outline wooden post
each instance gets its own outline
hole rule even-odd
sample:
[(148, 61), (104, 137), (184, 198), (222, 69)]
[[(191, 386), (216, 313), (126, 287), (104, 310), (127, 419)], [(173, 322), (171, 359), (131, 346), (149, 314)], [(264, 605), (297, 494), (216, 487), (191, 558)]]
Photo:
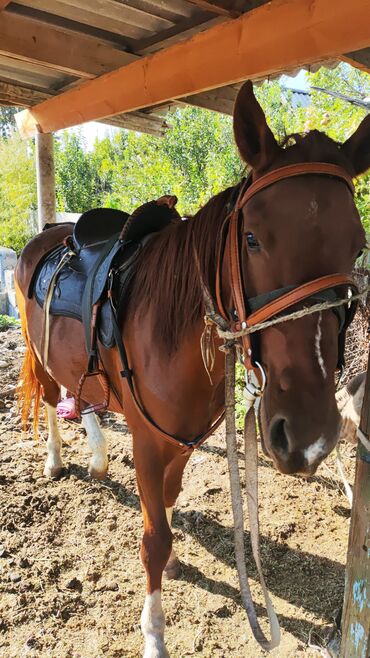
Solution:
[[(370, 654), (370, 451), (359, 441), (357, 451), (356, 473), (347, 560), (345, 590), (342, 624), (341, 658), (368, 658)], [(360, 425), (361, 429), (368, 441), (370, 436), (370, 353)]]
[(55, 181), (53, 134), (47, 134), (37, 133), (35, 138), (36, 150), (37, 189), (38, 213), (38, 227), (40, 232), (46, 223), (56, 223), (56, 204)]

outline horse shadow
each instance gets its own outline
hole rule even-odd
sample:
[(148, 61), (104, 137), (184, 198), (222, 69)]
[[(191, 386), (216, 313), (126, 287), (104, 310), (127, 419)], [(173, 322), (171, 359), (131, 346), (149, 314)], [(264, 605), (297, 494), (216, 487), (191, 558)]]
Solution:
[[(341, 605), (343, 594), (344, 566), (334, 560), (291, 547), (262, 534), (261, 539), (261, 550), (263, 566), (269, 589), (273, 594), (295, 607), (303, 609), (317, 618), (327, 618), (329, 624), (333, 610)], [(173, 529), (191, 536), (217, 560), (236, 571), (233, 544), (233, 529), (223, 525), (202, 511), (174, 510), (173, 521)], [(179, 579), (212, 593), (228, 598), (238, 606), (243, 607), (238, 589), (223, 580), (217, 580), (207, 575), (196, 566), (182, 562)], [(132, 489), (127, 488), (117, 480), (108, 477), (102, 482), (93, 482), (97, 488), (102, 486), (110, 491), (120, 505), (140, 511), (139, 497)], [(302, 641), (303, 636), (307, 638), (312, 631), (322, 632), (322, 624), (316, 624), (310, 620), (279, 614), (279, 619), (282, 627)], [(250, 534), (247, 529), (244, 533), (249, 576), (252, 581), (258, 581), (250, 546)], [(83, 480), (89, 480), (87, 468), (71, 464), (70, 473)], [(265, 617), (265, 611), (263, 606), (256, 605), (257, 613)], [(227, 608), (220, 610), (220, 615), (229, 614)], [(292, 579), (292, 572), (298, 576)]]
[[(302, 608), (318, 618), (327, 618), (329, 623), (333, 610), (341, 605), (343, 597), (344, 579), (344, 567), (337, 561), (298, 549), (292, 548), (262, 534), (260, 541), (263, 567), (269, 591), (297, 608)], [(236, 571), (236, 566), (233, 547), (233, 529), (224, 526), (214, 519), (201, 512), (179, 510), (174, 512), (173, 527), (193, 536), (205, 549), (219, 561)], [(218, 581), (208, 577), (197, 568), (190, 565), (182, 565), (181, 579), (196, 584), (203, 589), (233, 599), (238, 605), (242, 605), (239, 591), (227, 583)], [(311, 630), (322, 630), (322, 625), (316, 625), (311, 621), (279, 615), (279, 619), (283, 627), (302, 641), (302, 632), (308, 637)], [(248, 575), (252, 581), (258, 581), (250, 544), (250, 534), (247, 529), (244, 534)], [(256, 605), (259, 614), (265, 615), (264, 607)], [(296, 578), (292, 578), (292, 573), (296, 573)]]

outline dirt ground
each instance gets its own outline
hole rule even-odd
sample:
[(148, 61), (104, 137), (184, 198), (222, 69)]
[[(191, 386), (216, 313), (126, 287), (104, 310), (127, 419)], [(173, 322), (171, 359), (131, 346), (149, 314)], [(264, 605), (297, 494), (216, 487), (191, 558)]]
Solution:
[[(142, 527), (132, 456), (131, 438), (123, 419), (112, 414), (105, 415), (101, 423), (109, 440), (110, 465), (109, 476), (104, 482), (93, 482), (87, 475), (88, 452), (83, 431), (78, 424), (63, 421), (65, 472), (59, 481), (47, 480), (42, 474), (45, 457), (45, 431), (37, 444), (28, 434), (22, 434), (13, 399), (15, 382), (23, 350), (18, 329), (0, 333), (0, 368), (2, 393), (0, 400), (0, 492), (1, 515), (0, 536), (0, 658), (138, 658), (141, 654), (140, 614), (144, 598), (145, 580), (138, 553)], [(260, 452), (260, 517), (263, 565), (272, 599), (282, 627), (282, 644), (271, 655), (275, 658), (315, 658), (321, 654), (309, 645), (322, 643), (342, 600), (350, 512), (332, 456), (309, 481), (279, 474)], [(233, 551), (231, 510), (223, 433), (223, 428), (193, 455), (185, 474), (184, 485), (174, 516), (174, 533), (177, 552), (183, 565), (180, 580), (164, 582), (163, 601), (166, 618), (166, 639), (171, 658), (182, 658), (186, 656), (256, 658), (264, 655), (251, 638), (245, 613), (241, 607)], [(343, 449), (345, 467), (352, 482), (355, 462), (355, 448), (347, 444)], [(248, 547), (249, 567), (252, 589), (264, 623), (265, 617)]]

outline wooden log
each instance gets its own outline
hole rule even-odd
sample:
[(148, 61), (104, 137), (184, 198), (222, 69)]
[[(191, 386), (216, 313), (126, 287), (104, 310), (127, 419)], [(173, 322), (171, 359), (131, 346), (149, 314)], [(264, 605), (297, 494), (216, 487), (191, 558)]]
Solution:
[(244, 14), (240, 18), (228, 21), (168, 48), (129, 64), (38, 105), (17, 115), (18, 127), (23, 137), (34, 136), (38, 124), (42, 132), (48, 132), (117, 114), (133, 111), (250, 78), (257, 78), (325, 59), (339, 56), (344, 52), (364, 48), (370, 45), (370, 0), (337, 0), (335, 4), (335, 19), (333, 19), (333, 5), (325, 0), (275, 0)]
[[(341, 658), (368, 658), (370, 654), (370, 451), (359, 441), (358, 445), (354, 494), (347, 559), (345, 591), (342, 624)], [(360, 429), (368, 440), (370, 436), (370, 353), (360, 425)]]
[(56, 203), (55, 180), (54, 159), (53, 134), (40, 134), (39, 132), (36, 136), (36, 159), (37, 181), (38, 217), (38, 224), (40, 232), (46, 223), (56, 223)]

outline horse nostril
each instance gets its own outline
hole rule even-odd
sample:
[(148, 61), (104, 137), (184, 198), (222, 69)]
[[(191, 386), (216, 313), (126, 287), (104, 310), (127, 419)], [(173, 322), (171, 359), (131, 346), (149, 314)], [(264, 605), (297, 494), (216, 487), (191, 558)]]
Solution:
[(289, 451), (289, 442), (286, 433), (285, 428), (286, 422), (284, 418), (280, 418), (275, 421), (271, 429), (270, 439), (272, 448), (283, 457), (288, 457)]

